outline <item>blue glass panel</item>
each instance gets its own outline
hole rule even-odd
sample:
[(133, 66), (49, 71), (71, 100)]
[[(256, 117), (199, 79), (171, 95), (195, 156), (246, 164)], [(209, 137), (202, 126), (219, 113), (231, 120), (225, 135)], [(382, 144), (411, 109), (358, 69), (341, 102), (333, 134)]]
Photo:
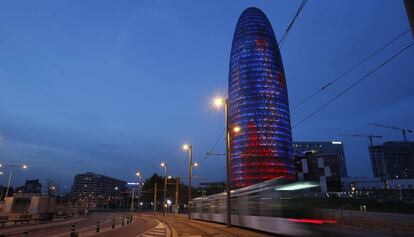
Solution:
[(283, 66), (278, 45), (271, 25), (264, 13), (256, 8), (248, 8), (241, 15), (238, 21), (234, 35), (230, 59), (229, 72), (229, 117), (231, 126), (238, 126), (242, 128), (239, 133), (230, 135), (231, 143), (231, 176), (234, 187), (243, 187), (277, 177), (282, 177), (286, 179), (296, 179), (292, 146), (292, 140), (287, 88)]

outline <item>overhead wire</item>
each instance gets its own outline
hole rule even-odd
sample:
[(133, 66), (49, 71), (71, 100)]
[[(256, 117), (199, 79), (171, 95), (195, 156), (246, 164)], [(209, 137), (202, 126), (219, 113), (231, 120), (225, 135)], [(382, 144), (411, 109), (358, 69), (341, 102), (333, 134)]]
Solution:
[[(209, 151), (209, 153), (213, 152), (216, 147), (220, 141), (220, 140), (223, 136), (225, 134), (226, 128), (224, 128), (216, 140), (214, 144)], [(204, 158), (204, 159), (208, 157), (210, 155), (206, 155)]]
[(309, 100), (318, 94), (326, 89), (334, 83), (338, 81), (351, 72), (374, 56), (376, 55), (392, 44), (410, 31), (408, 29), (403, 32), (399, 34), (391, 40), (386, 43), (376, 50), (360, 61), (338, 76), (334, 79), (322, 86), (322, 87), (303, 99), (301, 101), (291, 108), (291, 112), (292, 112)]
[(304, 122), (322, 110), (341, 96), (363, 81), (375, 72), (396, 58), (409, 48), (414, 45), (414, 42), (412, 42), (406, 46), (396, 53), (394, 54), (382, 63), (380, 64), (372, 70), (370, 71), (362, 77), (349, 86), (343, 90), (338, 94), (329, 100), (317, 109), (311, 113), (295, 124), (292, 128), (292, 129), (297, 127)]
[(285, 31), (285, 32), (279, 42), (279, 48), (282, 48), (283, 45), (286, 40), (287, 37), (289, 33), (292, 28), (293, 25), (297, 18), (300, 14), (302, 10), (305, 6), (308, 0), (303, 0), (300, 5), (293, 18), (288, 26)]

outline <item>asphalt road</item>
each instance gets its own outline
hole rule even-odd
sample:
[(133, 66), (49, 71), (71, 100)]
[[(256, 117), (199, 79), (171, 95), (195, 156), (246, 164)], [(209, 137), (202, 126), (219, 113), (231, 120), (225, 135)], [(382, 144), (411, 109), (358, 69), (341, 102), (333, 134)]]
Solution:
[[(124, 227), (98, 234), (91, 235), (91, 237), (135, 237), (140, 235), (146, 233), (150, 234), (152, 229), (158, 226), (159, 222), (153, 219), (147, 218), (143, 218), (135, 216), (134, 218), (134, 222), (131, 224)], [(161, 236), (165, 236), (165, 231), (163, 231), (164, 235)], [(162, 227), (158, 229), (163, 229)]]
[[(62, 222), (37, 224), (38, 225), (21, 225), (0, 229), (0, 234), (3, 234), (7, 237), (21, 237), (24, 231), (28, 231), (27, 237), (69, 237), (72, 225), (74, 224), (79, 237), (88, 236), (110, 236), (135, 237), (140, 234), (150, 230), (157, 226), (158, 222), (150, 219), (145, 219), (136, 217), (132, 223), (128, 225), (124, 222), (125, 226), (121, 227), (122, 217), (122, 213), (94, 213), (85, 218), (81, 218)], [(100, 222), (101, 233), (96, 234), (96, 222)], [(115, 220), (115, 230), (112, 230), (112, 221)], [(111, 232), (119, 234), (110, 235)]]

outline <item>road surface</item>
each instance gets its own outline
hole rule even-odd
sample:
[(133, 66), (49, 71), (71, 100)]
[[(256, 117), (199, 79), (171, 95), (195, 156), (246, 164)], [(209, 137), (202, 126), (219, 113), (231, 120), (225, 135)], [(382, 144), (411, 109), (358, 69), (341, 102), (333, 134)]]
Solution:
[[(144, 233), (156, 227), (158, 223), (156, 220), (140, 218), (136, 217), (131, 224), (127, 224), (127, 222), (124, 218), (124, 226), (122, 226), (122, 221), (123, 213), (94, 213), (85, 218), (80, 218), (59, 222), (44, 223), (33, 225), (18, 225), (5, 228), (0, 228), (0, 233), (8, 237), (21, 237), (23, 232), (27, 231), (28, 233), (27, 237), (69, 237), (73, 223), (74, 224), (79, 237), (94, 236), (124, 236), (131, 236), (135, 237), (140, 234)], [(97, 235), (96, 230), (96, 224), (99, 220), (100, 226), (100, 233)], [(112, 221), (115, 220), (115, 229), (112, 231)], [(118, 235), (107, 235), (111, 232), (120, 234)]]

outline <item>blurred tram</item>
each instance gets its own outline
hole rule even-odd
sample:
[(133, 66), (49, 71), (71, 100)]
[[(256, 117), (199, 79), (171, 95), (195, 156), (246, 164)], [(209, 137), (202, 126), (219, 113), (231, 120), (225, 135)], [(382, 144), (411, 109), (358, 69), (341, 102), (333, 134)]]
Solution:
[[(327, 220), (320, 217), (317, 210), (308, 202), (308, 197), (312, 195), (311, 189), (317, 187), (318, 183), (308, 182), (290, 182), (279, 179), (273, 179), (268, 181), (231, 191), (231, 196), (232, 208), (231, 213), (232, 225), (249, 228), (272, 233), (293, 236), (307, 236), (312, 235), (310, 224), (328, 224), (337, 223), (333, 220)], [(226, 192), (218, 194), (192, 199), (192, 218), (202, 220), (222, 223), (226, 223)]]

